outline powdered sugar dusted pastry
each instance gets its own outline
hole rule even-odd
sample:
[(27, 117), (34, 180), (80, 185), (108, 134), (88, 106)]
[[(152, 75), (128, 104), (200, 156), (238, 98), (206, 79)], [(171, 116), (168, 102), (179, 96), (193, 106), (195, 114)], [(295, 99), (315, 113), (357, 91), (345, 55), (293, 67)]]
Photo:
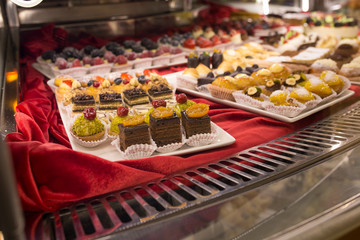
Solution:
[(356, 77), (360, 76), (360, 62), (353, 61), (351, 62), (343, 65), (340, 70), (340, 74), (349, 77)]
[(315, 77), (309, 77), (307, 82), (306, 82), (304, 87), (309, 91), (318, 95), (322, 98), (326, 98), (326, 97), (331, 95), (332, 94), (332, 90), (329, 86), (329, 85), (319, 78)]
[(334, 72), (338, 72), (339, 70), (337, 66), (337, 64), (334, 60), (330, 59), (318, 59), (320, 60), (316, 60), (311, 66), (311, 72), (316, 73), (320, 73), (326, 70), (330, 70)]
[(320, 80), (321, 79), (329, 85), (336, 93), (340, 93), (342, 90), (344, 86), (344, 82), (335, 72), (331, 71), (323, 71), (320, 76)]

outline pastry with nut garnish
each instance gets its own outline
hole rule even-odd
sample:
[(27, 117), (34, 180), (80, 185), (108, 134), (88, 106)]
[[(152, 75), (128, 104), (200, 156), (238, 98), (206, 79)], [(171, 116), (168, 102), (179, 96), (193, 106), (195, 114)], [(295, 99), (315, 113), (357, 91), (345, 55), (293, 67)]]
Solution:
[(294, 76), (292, 75), (289, 76), (289, 77), (284, 80), (283, 85), (288, 88), (295, 88), (297, 86), (297, 82)]
[(246, 95), (256, 99), (260, 101), (264, 101), (265, 100), (261, 97), (262, 89), (260, 87), (254, 86), (255, 87), (250, 87), (244, 92), (245, 94)]
[(270, 96), (272, 92), (277, 91), (275, 90), (280, 90), (281, 88), (281, 81), (279, 79), (275, 79), (273, 80), (268, 80), (265, 85), (265, 88), (263, 89), (263, 93), (268, 96)]
[(94, 108), (90, 107), (91, 108), (86, 108), (80, 116), (78, 116), (71, 127), (71, 131), (75, 136), (83, 141), (88, 142), (100, 140), (104, 135), (105, 133), (105, 127), (103, 123), (98, 119), (96, 115), (96, 111)]

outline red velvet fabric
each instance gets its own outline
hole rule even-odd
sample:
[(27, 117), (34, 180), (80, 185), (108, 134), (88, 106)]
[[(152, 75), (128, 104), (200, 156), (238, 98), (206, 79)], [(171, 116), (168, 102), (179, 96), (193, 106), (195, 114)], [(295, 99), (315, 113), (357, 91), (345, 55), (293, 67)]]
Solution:
[[(202, 99), (193, 99), (197, 102), (209, 103), (211, 120), (234, 137), (237, 141), (230, 146), (185, 156), (167, 156), (112, 162), (84, 153), (73, 151), (69, 143), (56, 103), (54, 95), (46, 83), (46, 79), (30, 65), (43, 50), (53, 49), (64, 44), (64, 32), (54, 29), (53, 24), (29, 36), (23, 43), (21, 67), (23, 97), (17, 108), (16, 118), (18, 132), (8, 134), (6, 139), (12, 154), (19, 193), (24, 210), (31, 211), (53, 211), (77, 201), (118, 190), (152, 180), (155, 180), (169, 174), (230, 156), (240, 151), (259, 144), (264, 143), (303, 127), (324, 117), (333, 111), (345, 105), (339, 104), (333, 108), (325, 110), (295, 123), (285, 123), (242, 110), (229, 107)], [(88, 43), (97, 44), (104, 42), (94, 37), (90, 37), (74, 44), (79, 47)], [(356, 95), (345, 102), (348, 104), (357, 100), (360, 93), (360, 88), (352, 85), (352, 89), (356, 91)], [(160, 73), (169, 73), (183, 68), (160, 69)]]

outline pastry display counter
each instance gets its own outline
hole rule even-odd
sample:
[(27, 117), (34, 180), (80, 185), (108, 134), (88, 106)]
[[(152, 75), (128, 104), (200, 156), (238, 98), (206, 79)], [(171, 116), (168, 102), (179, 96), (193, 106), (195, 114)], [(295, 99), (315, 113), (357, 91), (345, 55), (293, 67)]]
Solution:
[[(54, 64), (49, 66), (56, 70), (76, 68), (76, 64), (83, 64), (85, 55), (89, 58), (104, 61), (120, 55), (135, 64), (146, 53), (147, 60), (157, 57), (166, 49), (161, 44), (177, 47), (187, 54), (192, 46), (201, 51), (211, 46), (211, 52), (217, 45), (224, 48), (244, 49), (243, 41), (253, 41), (251, 28), (269, 28), (269, 22), (258, 20), (254, 22), (232, 22), (223, 28), (238, 26), (238, 31), (219, 31), (215, 21), (211, 23), (220, 38), (196, 39), (195, 46), (190, 40), (185, 43), (191, 34), (197, 34), (196, 27), (184, 28), (198, 15), (207, 15), (213, 11), (193, 3), (193, 11), (183, 13), (185, 1), (115, 1), (114, 9), (121, 9), (118, 13), (102, 11), (99, 15), (87, 18), (85, 13), (95, 6), (72, 1), (47, 1), (35, 9), (12, 8), (19, 21), (9, 21), (9, 26), (16, 28), (10, 35), (15, 48), (6, 47), (9, 56), (14, 54), (13, 62), (20, 64), (19, 70), (5, 71), (19, 73), (19, 81), (12, 81), (20, 86), (20, 100), (16, 108), (15, 120), (17, 125), (6, 138), (14, 164), (18, 190), (25, 216), (27, 238), (32, 239), (171, 239), (279, 239), (300, 238), (335, 239), (357, 227), (359, 195), (357, 172), (359, 167), (357, 161), (360, 131), (358, 127), (360, 86), (348, 85), (345, 90), (352, 94), (300, 119), (285, 122), (242, 109), (202, 96), (187, 94), (188, 99), (196, 103), (208, 105), (210, 109), (207, 113), (213, 124), (234, 139), (227, 146), (219, 144), (219, 148), (205, 147), (198, 151), (178, 152), (173, 156), (156, 156), (125, 160), (113, 158), (109, 161), (90, 152), (73, 151), (69, 133), (70, 129), (64, 120), (64, 114), (72, 118), (72, 112), (60, 112), (66, 103), (58, 100), (52, 90), (72, 90), (73, 86), (78, 85), (83, 88), (95, 88), (94, 82), (98, 81), (102, 88), (119, 85), (133, 84), (134, 75), (138, 79), (135, 85), (147, 84), (151, 76), (158, 79), (169, 74), (175, 75), (187, 68), (184, 63), (162, 66), (148, 72), (151, 65), (144, 70), (133, 65), (130, 72), (119, 71), (119, 76), (112, 78), (97, 74), (82, 81), (78, 75), (70, 81), (62, 79), (58, 85), (47, 77), (44, 70), (45, 62), (55, 56)], [(33, 17), (57, 6), (62, 14), (68, 11), (79, 11), (79, 19), (69, 18), (67, 22), (49, 14), (37, 19)], [(132, 12), (128, 4), (151, 4), (148, 14), (143, 8)], [(243, 57), (254, 64), (263, 63), (263, 59), (253, 59), (263, 54), (259, 52)], [(254, 68), (237, 68), (232, 70), (251, 74)], [(99, 9), (107, 9), (109, 3), (105, 1)], [(156, 23), (169, 19), (155, 30)], [(173, 34), (174, 29), (181, 29), (183, 34)], [(10, 90), (5, 90), (5, 99), (9, 99)], [(222, 13), (226, 15), (230, 8), (224, 7)], [(204, 32), (212, 35), (211, 28), (206, 28)], [(94, 47), (90, 53), (85, 53), (90, 45)], [(52, 54), (44, 55), (47, 50), (55, 50)], [(143, 39), (151, 35), (152, 42)], [(174, 95), (183, 93), (180, 87)], [(68, 51), (64, 50), (69, 46), (76, 47)], [(102, 27), (90, 28), (94, 23)], [(76, 57), (81, 56), (76, 62), (71, 58)], [(110, 41), (121, 43), (120, 47)], [(237, 35), (242, 30), (242, 39)], [(225, 73), (220, 73), (215, 69), (217, 76)], [(169, 36), (162, 35), (168, 30)], [(180, 54), (173, 50), (172, 55)], [(158, 4), (159, 8), (151, 5)], [(273, 46), (266, 49), (273, 50)]]

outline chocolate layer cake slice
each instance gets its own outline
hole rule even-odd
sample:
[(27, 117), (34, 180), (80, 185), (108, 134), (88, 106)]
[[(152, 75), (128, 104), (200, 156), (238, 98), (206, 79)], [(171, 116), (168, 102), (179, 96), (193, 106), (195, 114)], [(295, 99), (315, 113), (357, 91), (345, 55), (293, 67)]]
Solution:
[(132, 106), (136, 105), (149, 103), (149, 98), (147, 94), (143, 89), (137, 88), (132, 88), (134, 89), (129, 89), (124, 91), (123, 93), (124, 99), (125, 104), (131, 107)]
[(138, 125), (126, 127), (122, 124), (122, 123), (118, 125), (120, 127), (119, 128), (120, 150), (125, 151), (129, 146), (137, 144), (151, 144), (150, 140), (149, 127), (146, 123), (145, 123)]
[(181, 115), (182, 115), (181, 122), (184, 129), (185, 130), (186, 138), (188, 138), (194, 135), (198, 134), (207, 133), (211, 133), (211, 129), (210, 118), (207, 114), (203, 117), (195, 118), (188, 117), (184, 110), (183, 112), (182, 110)]
[(122, 98), (120, 93), (103, 93), (99, 95), (99, 109), (102, 110), (111, 110), (116, 109), (121, 106), (122, 106)]
[(148, 94), (151, 100), (158, 99), (169, 99), (173, 97), (173, 94), (171, 89), (167, 85), (163, 84), (158, 84), (160, 85), (155, 85), (151, 87), (148, 91)]
[(160, 147), (168, 144), (181, 142), (182, 140), (181, 130), (180, 125), (180, 120), (178, 116), (174, 113), (173, 114), (173, 115), (169, 117), (165, 118), (154, 118), (151, 113), (149, 123), (150, 127), (150, 131), (152, 139), (154, 140), (158, 147)]
[(80, 94), (73, 96), (71, 100), (72, 104), (72, 108), (73, 112), (81, 112), (86, 108), (93, 107), (91, 108), (96, 108), (95, 101), (94, 97), (91, 95), (83, 94)]

